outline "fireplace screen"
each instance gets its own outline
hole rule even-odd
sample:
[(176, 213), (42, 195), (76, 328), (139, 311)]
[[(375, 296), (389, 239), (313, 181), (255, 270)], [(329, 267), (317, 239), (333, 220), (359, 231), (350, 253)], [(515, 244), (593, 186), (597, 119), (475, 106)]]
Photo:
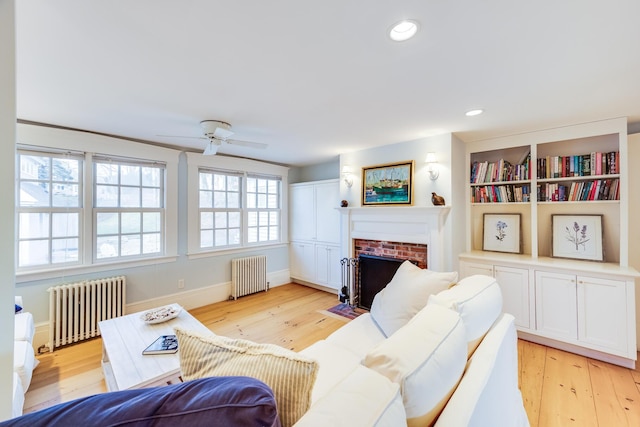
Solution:
[(358, 262), (357, 301), (356, 303), (357, 307), (370, 310), (375, 295), (389, 283), (400, 266), (405, 260), (403, 259), (390, 258), (367, 255), (358, 255)]

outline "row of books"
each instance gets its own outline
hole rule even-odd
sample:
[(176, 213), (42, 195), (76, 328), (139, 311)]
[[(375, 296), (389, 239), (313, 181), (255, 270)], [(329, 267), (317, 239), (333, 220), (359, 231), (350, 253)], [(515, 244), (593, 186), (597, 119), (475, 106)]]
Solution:
[(512, 164), (509, 161), (502, 159), (496, 162), (487, 162), (489, 161), (480, 162), (474, 161), (471, 166), (470, 183), (482, 183), (501, 182), (523, 180), (530, 180), (529, 166), (530, 160), (528, 155), (522, 163)]
[(561, 183), (545, 183), (537, 186), (537, 200), (541, 202), (548, 201), (581, 201), (604, 200), (619, 200), (619, 179), (600, 179), (589, 181), (572, 182), (569, 186)]
[(530, 202), (530, 185), (522, 185), (518, 186), (510, 184), (506, 184), (504, 185), (497, 185), (481, 186), (471, 187), (471, 203), (497, 203), (520, 202)]
[(537, 179), (544, 179), (583, 176), (619, 174), (619, 152), (613, 151), (611, 152), (592, 152), (584, 155), (566, 156), (548, 156), (537, 159)]

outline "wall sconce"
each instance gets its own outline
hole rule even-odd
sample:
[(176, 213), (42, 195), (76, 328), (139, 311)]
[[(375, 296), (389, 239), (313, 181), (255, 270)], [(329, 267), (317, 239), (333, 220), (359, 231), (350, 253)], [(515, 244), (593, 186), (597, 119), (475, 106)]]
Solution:
[(341, 172), (344, 182), (347, 187), (351, 188), (353, 184), (353, 175), (352, 175), (350, 166), (346, 165), (344, 165)]
[(431, 180), (437, 180), (439, 176), (439, 168), (438, 168), (436, 156), (434, 152), (428, 152), (426, 157), (425, 162), (427, 165), (427, 169), (429, 173), (429, 176)]

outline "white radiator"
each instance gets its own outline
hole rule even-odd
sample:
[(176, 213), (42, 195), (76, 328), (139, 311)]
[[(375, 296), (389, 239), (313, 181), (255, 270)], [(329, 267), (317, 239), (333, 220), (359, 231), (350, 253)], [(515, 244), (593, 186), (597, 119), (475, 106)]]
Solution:
[(236, 299), (241, 296), (243, 296), (261, 291), (268, 291), (266, 267), (266, 256), (262, 255), (235, 259), (232, 259), (232, 275), (231, 298)]
[(51, 351), (58, 347), (100, 335), (97, 322), (124, 315), (126, 287), (126, 281), (125, 276), (114, 277), (80, 282), (52, 287), (48, 289), (50, 296), (49, 343)]

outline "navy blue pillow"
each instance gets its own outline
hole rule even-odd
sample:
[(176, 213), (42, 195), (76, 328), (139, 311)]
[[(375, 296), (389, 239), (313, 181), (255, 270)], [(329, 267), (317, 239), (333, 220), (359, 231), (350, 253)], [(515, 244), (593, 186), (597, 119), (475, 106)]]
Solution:
[(15, 305), (15, 313), (17, 313), (21, 311), (22, 311), (23, 308), (20, 305), (16, 304)]
[(87, 397), (64, 403), (0, 423), (1, 427), (73, 426), (142, 426), (166, 427), (187, 426), (191, 427), (208, 426), (258, 426), (281, 427), (277, 411), (275, 398), (270, 388), (259, 380), (247, 377), (213, 377), (200, 379), (178, 384), (160, 387), (112, 392)]

